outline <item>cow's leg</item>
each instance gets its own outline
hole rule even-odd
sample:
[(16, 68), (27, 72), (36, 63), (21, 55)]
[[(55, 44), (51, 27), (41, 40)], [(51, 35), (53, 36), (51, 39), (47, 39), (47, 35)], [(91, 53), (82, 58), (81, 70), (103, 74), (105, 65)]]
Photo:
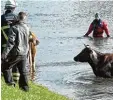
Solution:
[(32, 54), (32, 62), (33, 72), (35, 72), (35, 56), (36, 55)]
[(33, 72), (35, 72), (35, 62), (36, 50), (36, 45), (35, 47), (32, 43), (32, 64)]

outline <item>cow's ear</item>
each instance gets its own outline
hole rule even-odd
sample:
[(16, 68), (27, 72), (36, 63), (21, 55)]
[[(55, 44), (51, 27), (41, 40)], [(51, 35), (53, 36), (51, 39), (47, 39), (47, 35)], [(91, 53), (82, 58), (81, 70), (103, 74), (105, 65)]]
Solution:
[(90, 46), (85, 44), (83, 45), (87, 48), (90, 48)]

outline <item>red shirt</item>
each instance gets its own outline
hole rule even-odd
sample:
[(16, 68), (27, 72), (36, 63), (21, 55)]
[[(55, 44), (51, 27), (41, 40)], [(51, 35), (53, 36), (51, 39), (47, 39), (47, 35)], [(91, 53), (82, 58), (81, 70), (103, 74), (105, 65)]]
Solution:
[(93, 37), (103, 37), (104, 30), (106, 34), (108, 37), (109, 35), (109, 33), (107, 25), (104, 21), (101, 21), (101, 25), (98, 25), (95, 29), (94, 27), (94, 23), (92, 22), (89, 27), (88, 32), (84, 35), (88, 36), (93, 30)]

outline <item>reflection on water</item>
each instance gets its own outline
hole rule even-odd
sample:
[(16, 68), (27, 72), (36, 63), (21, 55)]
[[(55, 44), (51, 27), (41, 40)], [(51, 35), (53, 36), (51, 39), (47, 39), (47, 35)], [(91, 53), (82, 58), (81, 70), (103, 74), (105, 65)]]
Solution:
[[(107, 79), (99, 78), (95, 77), (91, 68), (87, 63), (78, 63), (73, 61), (73, 57), (79, 53), (84, 47), (84, 43), (89, 45), (93, 48), (101, 52), (113, 52), (113, 38), (103, 38), (105, 39), (95, 38), (90, 37), (88, 38), (83, 36), (86, 32), (89, 26), (89, 25), (92, 21), (96, 12), (99, 12), (102, 19), (107, 20), (111, 36), (113, 36), (113, 5), (113, 1), (76, 1), (78, 0), (72, 1), (38, 1), (31, 1), (23, 0), (25, 1), (21, 2), (18, 0), (16, 0), (19, 6), (17, 7), (16, 12), (16, 13), (20, 11), (26, 11), (28, 14), (28, 23), (30, 23), (31, 28), (38, 37), (40, 42), (39, 46), (37, 48), (36, 64), (37, 66), (36, 78), (35, 82), (37, 82), (46, 86), (50, 89), (54, 91), (67, 96), (71, 98), (73, 98), (73, 100), (113, 100), (113, 79)], [(3, 4), (2, 7), (3, 9)]]

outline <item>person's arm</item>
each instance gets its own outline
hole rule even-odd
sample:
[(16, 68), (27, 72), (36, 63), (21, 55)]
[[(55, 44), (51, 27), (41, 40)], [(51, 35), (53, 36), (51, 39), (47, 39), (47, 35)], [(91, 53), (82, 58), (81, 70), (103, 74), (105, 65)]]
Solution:
[(103, 26), (106, 34), (108, 38), (109, 36), (110, 38), (110, 35), (107, 24), (103, 22)]
[(93, 30), (93, 26), (92, 23), (91, 23), (87, 32), (84, 36), (88, 36)]
[(8, 34), (9, 34), (8, 37), (8, 39), (6, 47), (3, 52), (1, 56), (2, 60), (6, 59), (10, 51), (11, 51), (15, 44), (16, 37), (16, 33), (17, 29), (16, 31), (13, 27), (11, 27)]

